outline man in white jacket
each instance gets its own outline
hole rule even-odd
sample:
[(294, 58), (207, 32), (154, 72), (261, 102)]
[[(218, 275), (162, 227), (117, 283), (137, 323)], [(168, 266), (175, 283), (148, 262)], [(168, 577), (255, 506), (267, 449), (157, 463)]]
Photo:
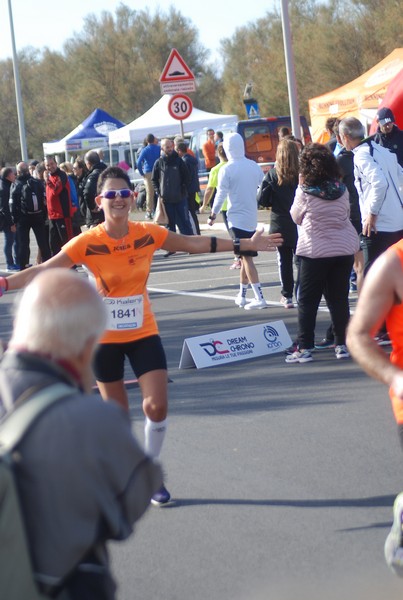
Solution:
[(342, 120), (339, 126), (340, 137), (345, 147), (354, 152), (354, 164), (355, 184), (358, 190), (362, 220), (362, 228), (361, 245), (364, 255), (364, 272), (366, 273), (376, 258), (385, 251), (388, 247), (397, 242), (403, 237), (403, 170), (398, 163), (396, 155), (370, 140), (363, 140), (365, 134), (364, 127), (359, 120), (353, 117), (349, 117)]
[[(362, 221), (362, 233), (360, 237), (360, 241), (364, 259), (364, 276), (373, 263), (385, 250), (403, 238), (403, 170), (398, 163), (396, 154), (370, 140), (364, 140), (365, 130), (361, 122), (352, 116), (342, 120), (339, 125), (339, 133), (343, 144), (347, 150), (352, 150), (354, 155), (354, 165), (355, 185), (358, 191)], [(384, 323), (379, 331), (376, 339), (379, 345), (387, 345), (391, 343)]]
[[(239, 246), (239, 240), (243, 238), (251, 238), (256, 230), (258, 213), (257, 204), (257, 190), (263, 178), (263, 172), (256, 162), (246, 158), (243, 138), (237, 132), (226, 136), (223, 145), (229, 162), (219, 171), (217, 192), (209, 219), (208, 224), (213, 225), (217, 214), (228, 196), (228, 202), (227, 215), (230, 232), (234, 242), (234, 255), (240, 255)], [(235, 299), (235, 303), (246, 310), (261, 309), (268, 306), (263, 296), (258, 274), (253, 258), (257, 253), (248, 251), (241, 254), (240, 285), (240, 290)], [(249, 282), (254, 292), (254, 299), (248, 302), (246, 296)]]

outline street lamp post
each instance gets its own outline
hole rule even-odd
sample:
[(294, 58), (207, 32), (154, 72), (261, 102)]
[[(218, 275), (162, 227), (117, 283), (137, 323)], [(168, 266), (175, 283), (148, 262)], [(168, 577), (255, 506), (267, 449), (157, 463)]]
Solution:
[(22, 159), (25, 163), (28, 159), (25, 130), (24, 113), (21, 93), (19, 71), (14, 32), (12, 11), (11, 0), (8, 0), (8, 5), (10, 26), (10, 30), (12, 45), (12, 55), (15, 87), (17, 111), (19, 128), (21, 155)]
[(292, 131), (293, 135), (298, 138), (301, 138), (301, 131), (299, 113), (299, 107), (296, 82), (294, 60), (293, 55), (291, 33), (288, 6), (288, 0), (281, 0), (281, 9), (282, 21), (283, 37), (285, 57), (288, 89)]

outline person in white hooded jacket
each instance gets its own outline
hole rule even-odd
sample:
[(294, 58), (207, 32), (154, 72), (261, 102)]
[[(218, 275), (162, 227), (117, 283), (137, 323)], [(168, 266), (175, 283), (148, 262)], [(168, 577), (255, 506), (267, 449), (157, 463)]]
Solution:
[[(256, 162), (246, 158), (243, 138), (237, 133), (232, 133), (224, 138), (224, 149), (229, 162), (221, 169), (218, 178), (217, 192), (208, 221), (208, 225), (213, 225), (217, 215), (226, 198), (228, 197), (227, 214), (229, 229), (234, 242), (234, 253), (241, 256), (240, 283), (240, 290), (234, 301), (241, 308), (249, 310), (266, 308), (268, 305), (264, 298), (257, 270), (253, 260), (258, 252), (239, 252), (239, 240), (243, 238), (251, 238), (256, 230), (257, 224), (258, 210), (256, 198), (257, 190), (263, 178), (263, 172)], [(246, 297), (249, 282), (253, 290), (254, 299), (248, 302)]]
[(396, 155), (370, 140), (363, 140), (365, 133), (364, 128), (360, 121), (352, 116), (342, 120), (339, 125), (339, 131), (342, 142), (346, 148), (354, 152), (354, 165), (355, 185), (358, 191), (362, 218), (362, 228), (361, 245), (364, 255), (364, 273), (366, 273), (377, 257), (385, 251), (388, 247), (397, 242), (403, 237), (403, 170), (398, 163)]

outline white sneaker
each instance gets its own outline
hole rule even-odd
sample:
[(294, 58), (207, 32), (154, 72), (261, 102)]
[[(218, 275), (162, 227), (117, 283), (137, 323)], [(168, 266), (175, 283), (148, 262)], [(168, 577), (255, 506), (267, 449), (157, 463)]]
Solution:
[(235, 304), (239, 306), (241, 308), (245, 307), (246, 303), (247, 305), (247, 301), (246, 297), (245, 297), (240, 294), (238, 294), (235, 298)]
[(283, 296), (282, 296), (280, 300), (281, 304), (287, 309), (294, 308), (294, 306), (292, 298), (287, 298)]
[(244, 309), (246, 310), (263, 309), (268, 307), (268, 306), (267, 302), (263, 299), (260, 300), (254, 299), (246, 304), (245, 303)]
[(384, 550), (386, 562), (391, 570), (398, 576), (403, 577), (403, 549), (402, 545), (403, 540), (402, 531), (403, 498), (403, 493), (400, 493), (396, 498), (394, 503), (393, 512), (394, 519), (391, 530), (385, 542)]

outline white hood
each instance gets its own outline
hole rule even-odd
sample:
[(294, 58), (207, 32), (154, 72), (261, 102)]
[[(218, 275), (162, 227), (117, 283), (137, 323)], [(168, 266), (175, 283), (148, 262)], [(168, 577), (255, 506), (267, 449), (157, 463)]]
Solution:
[(224, 149), (229, 161), (245, 158), (245, 148), (243, 139), (239, 133), (232, 133), (224, 137)]

